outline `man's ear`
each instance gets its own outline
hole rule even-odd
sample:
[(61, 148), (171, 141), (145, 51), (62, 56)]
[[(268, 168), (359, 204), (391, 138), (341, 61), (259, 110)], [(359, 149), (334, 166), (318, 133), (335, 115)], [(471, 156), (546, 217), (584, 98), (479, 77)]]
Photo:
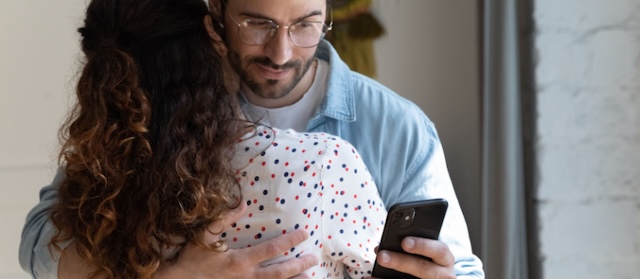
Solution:
[(203, 21), (204, 26), (207, 31), (208, 34), (211, 39), (217, 42), (221, 42), (223, 40), (222, 39), (220, 35), (216, 30), (214, 26), (213, 18), (209, 15), (205, 15)]
[(213, 43), (213, 45), (216, 50), (221, 56), (225, 56), (226, 55), (228, 50), (221, 37), (218, 32), (217, 33), (213, 25), (213, 20), (211, 16), (209, 15), (205, 15), (203, 19), (203, 23), (208, 35), (212, 39)]

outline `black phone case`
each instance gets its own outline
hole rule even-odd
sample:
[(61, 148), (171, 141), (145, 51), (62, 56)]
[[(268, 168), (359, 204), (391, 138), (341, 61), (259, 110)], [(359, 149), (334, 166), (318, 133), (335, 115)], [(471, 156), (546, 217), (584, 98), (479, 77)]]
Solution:
[[(438, 239), (441, 228), (448, 206), (447, 201), (443, 199), (433, 199), (428, 200), (400, 203), (393, 205), (389, 210), (379, 248), (379, 250), (385, 250), (405, 253), (401, 247), (401, 240), (408, 236), (414, 236), (432, 239)], [(373, 269), (372, 276), (379, 278), (388, 278), (409, 279), (418, 278), (413, 276), (380, 266), (376, 263)]]

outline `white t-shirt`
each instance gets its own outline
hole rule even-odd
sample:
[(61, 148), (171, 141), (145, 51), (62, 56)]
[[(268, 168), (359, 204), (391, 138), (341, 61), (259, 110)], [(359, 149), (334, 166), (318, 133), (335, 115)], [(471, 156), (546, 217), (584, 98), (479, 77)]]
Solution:
[(276, 127), (280, 129), (292, 129), (298, 131), (306, 131), (306, 126), (309, 121), (314, 115), (317, 109), (320, 105), (324, 97), (327, 90), (327, 82), (329, 70), (329, 65), (327, 61), (317, 59), (318, 63), (316, 73), (312, 85), (299, 101), (289, 106), (278, 108), (266, 108), (250, 103), (246, 97), (241, 92), (241, 96), (245, 99), (245, 103), (242, 108), (248, 120), (261, 123), (271, 127)]
[(297, 229), (304, 229), (310, 234), (310, 238), (275, 259), (267, 261), (264, 265), (279, 262), (306, 254), (316, 254), (320, 260), (319, 264), (306, 271), (311, 278), (343, 278), (347, 271), (352, 278), (370, 277), (375, 257), (374, 248), (379, 244), (386, 215), (386, 211), (373, 180), (359, 154), (351, 144), (338, 137), (322, 133), (297, 133), (292, 130), (281, 130), (258, 126), (256, 132), (244, 137), (236, 146), (232, 164), (241, 187), (242, 197), (248, 206), (245, 216), (225, 230), (222, 236), (233, 249), (251, 246)]

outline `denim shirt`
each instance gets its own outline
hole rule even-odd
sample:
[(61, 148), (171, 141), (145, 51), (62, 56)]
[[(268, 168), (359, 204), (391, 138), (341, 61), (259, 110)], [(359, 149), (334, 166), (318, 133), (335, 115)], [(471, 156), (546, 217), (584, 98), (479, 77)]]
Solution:
[(448, 202), (449, 206), (440, 235), (440, 240), (447, 244), (456, 259), (455, 268), (457, 278), (485, 278), (481, 260), (472, 253), (467, 226), (448, 172), (442, 146), (434, 125), (419, 107), (376, 81), (353, 71), (342, 61), (333, 47), (327, 42), (322, 42), (318, 48), (316, 55), (319, 59), (329, 62), (330, 68), (328, 80), (328, 89), (324, 101), (308, 124), (307, 130), (311, 132), (323, 132), (337, 135), (350, 142), (360, 153), (375, 181), (387, 209), (394, 203), (444, 197)]
[[(449, 205), (439, 239), (447, 244), (455, 257), (455, 271), (458, 278), (485, 278), (481, 260), (472, 253), (467, 226), (448, 173), (443, 150), (434, 125), (424, 113), (414, 104), (398, 95), (376, 81), (350, 70), (327, 41), (320, 43), (316, 56), (330, 63), (327, 94), (324, 101), (308, 124), (307, 129), (311, 132), (323, 132), (337, 135), (350, 142), (359, 151), (378, 187), (381, 196), (387, 208), (398, 202), (420, 200), (434, 198), (445, 198)], [(45, 186), (40, 193), (40, 202), (29, 212), (22, 233), (19, 254), (19, 260), (22, 268), (36, 278), (57, 278), (59, 251), (49, 251), (48, 244), (55, 231), (49, 217), (49, 211), (57, 199), (59, 186), (63, 177), (63, 171), (59, 170), (51, 185)]]

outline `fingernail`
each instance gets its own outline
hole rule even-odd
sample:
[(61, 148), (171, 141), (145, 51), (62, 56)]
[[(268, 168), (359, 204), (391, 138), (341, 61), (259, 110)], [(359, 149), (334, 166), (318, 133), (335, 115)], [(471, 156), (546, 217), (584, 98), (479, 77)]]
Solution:
[(390, 255), (386, 252), (382, 251), (384, 252), (380, 252), (379, 258), (380, 258), (381, 263), (389, 263), (390, 261)]
[(412, 249), (414, 248), (416, 243), (415, 244), (415, 240), (411, 238), (406, 238), (404, 241), (405, 247), (408, 249)]

